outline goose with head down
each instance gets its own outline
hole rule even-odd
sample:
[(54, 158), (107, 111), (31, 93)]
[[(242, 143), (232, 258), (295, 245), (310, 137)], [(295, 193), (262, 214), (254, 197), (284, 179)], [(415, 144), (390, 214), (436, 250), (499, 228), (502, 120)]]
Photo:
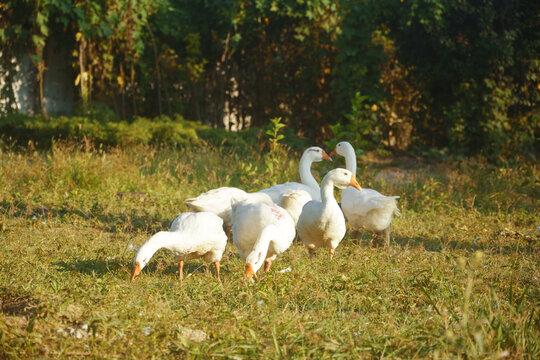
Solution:
[(325, 175), (321, 184), (321, 201), (313, 200), (305, 204), (298, 220), (297, 227), (298, 235), (308, 250), (311, 258), (316, 249), (321, 247), (328, 248), (330, 253), (330, 258), (332, 258), (335, 250), (343, 238), (346, 232), (345, 220), (342, 212), (334, 196), (334, 186), (340, 189), (344, 189), (348, 186), (352, 186), (360, 191), (362, 190), (355, 177), (351, 172), (345, 169), (338, 168), (332, 170)]
[(264, 270), (268, 271), (275, 258), (289, 248), (292, 243), (295, 236), (295, 228), (293, 220), (286, 210), (276, 205), (269, 205), (262, 203), (251, 203), (243, 201), (237, 203), (232, 206), (232, 216), (233, 224), (232, 228), (233, 236), (233, 240), (239, 251), (240, 257), (246, 261), (245, 269), (245, 273), (247, 280), (253, 278), (264, 263)]
[[(400, 216), (400, 213), (397, 207), (397, 200), (400, 196), (385, 196), (375, 190), (364, 188), (361, 192), (352, 187), (348, 187), (342, 191), (342, 197), (341, 202), (343, 211), (355, 233), (354, 237), (357, 239), (358, 229), (364, 229), (377, 235), (383, 235), (385, 247), (390, 245), (390, 228), (394, 215)], [(350, 143), (344, 141), (337, 144), (335, 149), (331, 154), (338, 154), (345, 157), (346, 165), (347, 169), (356, 175), (356, 157), (354, 149)]]
[(202, 257), (206, 263), (215, 263), (216, 275), (219, 282), (220, 278), (219, 273), (221, 259), (227, 243), (227, 237), (223, 230), (223, 220), (213, 213), (205, 212), (197, 213), (184, 213), (178, 216), (173, 222), (169, 231), (161, 231), (155, 234), (140, 247), (135, 257), (131, 278), (132, 281), (142, 270), (148, 263), (154, 254), (160, 249), (165, 248), (171, 251), (175, 256), (178, 263), (180, 281), (183, 279), (183, 268), (184, 262), (193, 259)]

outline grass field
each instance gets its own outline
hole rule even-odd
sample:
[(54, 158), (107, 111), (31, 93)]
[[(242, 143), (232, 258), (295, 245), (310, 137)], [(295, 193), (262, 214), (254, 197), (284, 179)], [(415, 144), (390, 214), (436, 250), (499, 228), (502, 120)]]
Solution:
[[(297, 179), (298, 154), (276, 154), (270, 171), (259, 151), (241, 155), (228, 148), (204, 147), (173, 150), (142, 146), (104, 150), (87, 145), (55, 144), (48, 152), (2, 150), (0, 160), (0, 358), (105, 358), (109, 359), (178, 358), (258, 359), (263, 358), (485, 358), (540, 359), (540, 311), (539, 167), (529, 164), (495, 166), (478, 159), (426, 163), (412, 159), (379, 159), (370, 157), (359, 165), (358, 182), (389, 195), (400, 195), (399, 207), (403, 215), (393, 223), (391, 248), (371, 247), (368, 233), (357, 246), (347, 234), (331, 262), (322, 250), (310, 261), (305, 250), (297, 243), (276, 260), (270, 272), (253, 285), (243, 280), (244, 265), (229, 242), (223, 260), (220, 284), (198, 259), (185, 264), (185, 281), (180, 285), (173, 255), (160, 250), (133, 284), (128, 280), (136, 249), (155, 232), (167, 228), (178, 213), (186, 210), (184, 199), (226, 184), (254, 191), (277, 182)], [(321, 178), (327, 170), (344, 163), (339, 157), (332, 163), (314, 165), (316, 177)]]

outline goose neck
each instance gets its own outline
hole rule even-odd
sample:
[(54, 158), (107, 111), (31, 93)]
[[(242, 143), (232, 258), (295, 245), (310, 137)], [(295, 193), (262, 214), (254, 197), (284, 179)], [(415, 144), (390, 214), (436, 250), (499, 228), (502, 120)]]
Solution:
[(269, 246), (273, 236), (274, 231), (277, 229), (272, 225), (268, 225), (262, 230), (253, 246), (252, 250), (246, 259), (246, 263), (251, 264), (254, 271), (256, 273), (263, 263), (266, 258), (268, 251)]
[(330, 179), (326, 178), (328, 179), (324, 179), (322, 184), (321, 185), (321, 199), (323, 204), (336, 203), (337, 205), (337, 202), (334, 196), (334, 182)]
[(356, 156), (354, 150), (351, 145), (351, 147), (346, 148), (344, 156), (345, 157), (346, 169), (350, 171), (356, 176), (357, 165)]
[(171, 249), (172, 245), (177, 242), (181, 234), (176, 232), (160, 231), (154, 235), (141, 246), (136, 255), (135, 261), (145, 265), (155, 253), (162, 248)]
[(311, 166), (313, 162), (312, 158), (305, 153), (304, 153), (300, 159), (299, 170), (301, 182), (306, 185), (310, 187), (315, 189), (319, 189), (319, 185), (313, 176), (311, 172)]

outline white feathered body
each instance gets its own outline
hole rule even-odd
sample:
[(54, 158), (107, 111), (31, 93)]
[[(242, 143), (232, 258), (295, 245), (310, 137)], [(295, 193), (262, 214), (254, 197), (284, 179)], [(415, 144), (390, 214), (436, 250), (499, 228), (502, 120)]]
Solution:
[(233, 240), (239, 251), (240, 257), (245, 260), (254, 250), (256, 244), (263, 234), (268, 239), (266, 256), (264, 258), (270, 260), (274, 260), (276, 256), (289, 248), (292, 243), (295, 236), (295, 231), (294, 222), (291, 216), (282, 208), (276, 205), (269, 205), (261, 203), (255, 203), (239, 202), (233, 206), (232, 214), (233, 222), (232, 228), (233, 236)]
[(312, 200), (312, 196), (306, 191), (302, 190), (293, 190), (284, 194), (279, 205), (286, 210), (287, 210), (293, 219), (296, 225), (303, 208), (306, 203)]
[(345, 218), (334, 196), (334, 186), (344, 190), (348, 185), (355, 186), (360, 189), (360, 185), (356, 181), (352, 172), (344, 169), (336, 168), (327, 173), (323, 179), (321, 186), (321, 201), (311, 200), (305, 204), (298, 220), (297, 227), (298, 236), (310, 251), (310, 255), (316, 249), (322, 247), (329, 248), (332, 252), (339, 244), (343, 238), (346, 232)]
[[(390, 245), (390, 227), (394, 215), (400, 215), (397, 205), (397, 200), (400, 196), (386, 196), (374, 190), (365, 188), (360, 192), (350, 186), (343, 190), (341, 203), (343, 211), (349, 222), (352, 229), (356, 231), (360, 229), (364, 229), (375, 234), (383, 234), (386, 246)], [(338, 154), (345, 157), (346, 165), (347, 169), (356, 174), (356, 155), (354, 149), (350, 143), (344, 141), (337, 144), (334, 151)]]
[(201, 212), (210, 212), (215, 214), (222, 218), (225, 224), (229, 226), (231, 225), (231, 216), (230, 212), (232, 203), (245, 199), (249, 195), (243, 190), (232, 187), (222, 187), (220, 188), (210, 190), (194, 198), (190, 198), (186, 200), (186, 204), (192, 211)]
[(270, 196), (274, 203), (281, 204), (283, 199), (283, 196), (291, 192), (299, 191), (303, 191), (308, 193), (312, 199), (320, 200), (320, 189), (296, 182), (289, 182), (282, 184), (278, 184), (266, 189), (260, 190), (259, 193), (263, 193)]
[(140, 247), (136, 255), (134, 262), (139, 262), (141, 269), (148, 263), (150, 259), (159, 249), (164, 248), (168, 249), (175, 255), (176, 259), (185, 261), (196, 258), (202, 258), (207, 262), (214, 262), (220, 260), (225, 249), (227, 241), (227, 237), (223, 229), (223, 220), (213, 213), (206, 212), (192, 213), (188, 212), (180, 215), (174, 220), (169, 231), (161, 231), (155, 234)]
[(346, 226), (344, 216), (336, 201), (329, 201), (325, 204), (320, 201), (312, 200), (305, 204), (297, 224), (297, 228), (298, 234), (303, 243), (309, 248), (314, 249), (322, 247), (326, 248), (335, 249), (339, 244), (343, 238), (346, 232)]
[(359, 229), (363, 228), (368, 231), (378, 233), (386, 229), (391, 225), (394, 215), (400, 215), (397, 205), (398, 196), (385, 196), (375, 190), (364, 188), (361, 192), (351, 186), (342, 191), (342, 196), (341, 203), (343, 211), (353, 229)]

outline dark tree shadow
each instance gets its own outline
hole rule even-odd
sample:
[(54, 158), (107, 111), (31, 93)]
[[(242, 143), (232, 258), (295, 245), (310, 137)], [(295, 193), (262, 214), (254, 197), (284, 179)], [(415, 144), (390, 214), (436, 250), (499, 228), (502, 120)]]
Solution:
[(132, 264), (127, 264), (118, 260), (112, 260), (112, 261), (100, 259), (86, 259), (84, 260), (78, 260), (71, 262), (59, 261), (53, 264), (57, 266), (57, 271), (64, 272), (78, 272), (83, 274), (102, 275), (109, 273), (117, 272), (123, 268), (128, 267)]
[[(495, 244), (489, 244), (483, 243), (477, 244), (473, 241), (469, 242), (461, 242), (454, 240), (447, 241), (443, 243), (436, 239), (425, 237), (405, 237), (393, 234), (391, 236), (391, 246), (398, 246), (402, 248), (409, 247), (421, 247), (427, 251), (435, 252), (439, 252), (444, 249), (451, 250), (464, 250), (470, 252), (482, 251), (488, 253), (499, 253), (505, 255), (509, 255), (519, 253), (527, 253), (531, 254), (538, 253), (538, 242), (524, 241), (519, 242), (513, 241), (508, 241), (502, 246)], [(372, 241), (372, 235), (364, 232), (359, 234), (359, 246), (371, 247), (374, 246), (383, 248), (382, 240)], [(348, 241), (353, 242), (353, 238), (346, 234)]]

